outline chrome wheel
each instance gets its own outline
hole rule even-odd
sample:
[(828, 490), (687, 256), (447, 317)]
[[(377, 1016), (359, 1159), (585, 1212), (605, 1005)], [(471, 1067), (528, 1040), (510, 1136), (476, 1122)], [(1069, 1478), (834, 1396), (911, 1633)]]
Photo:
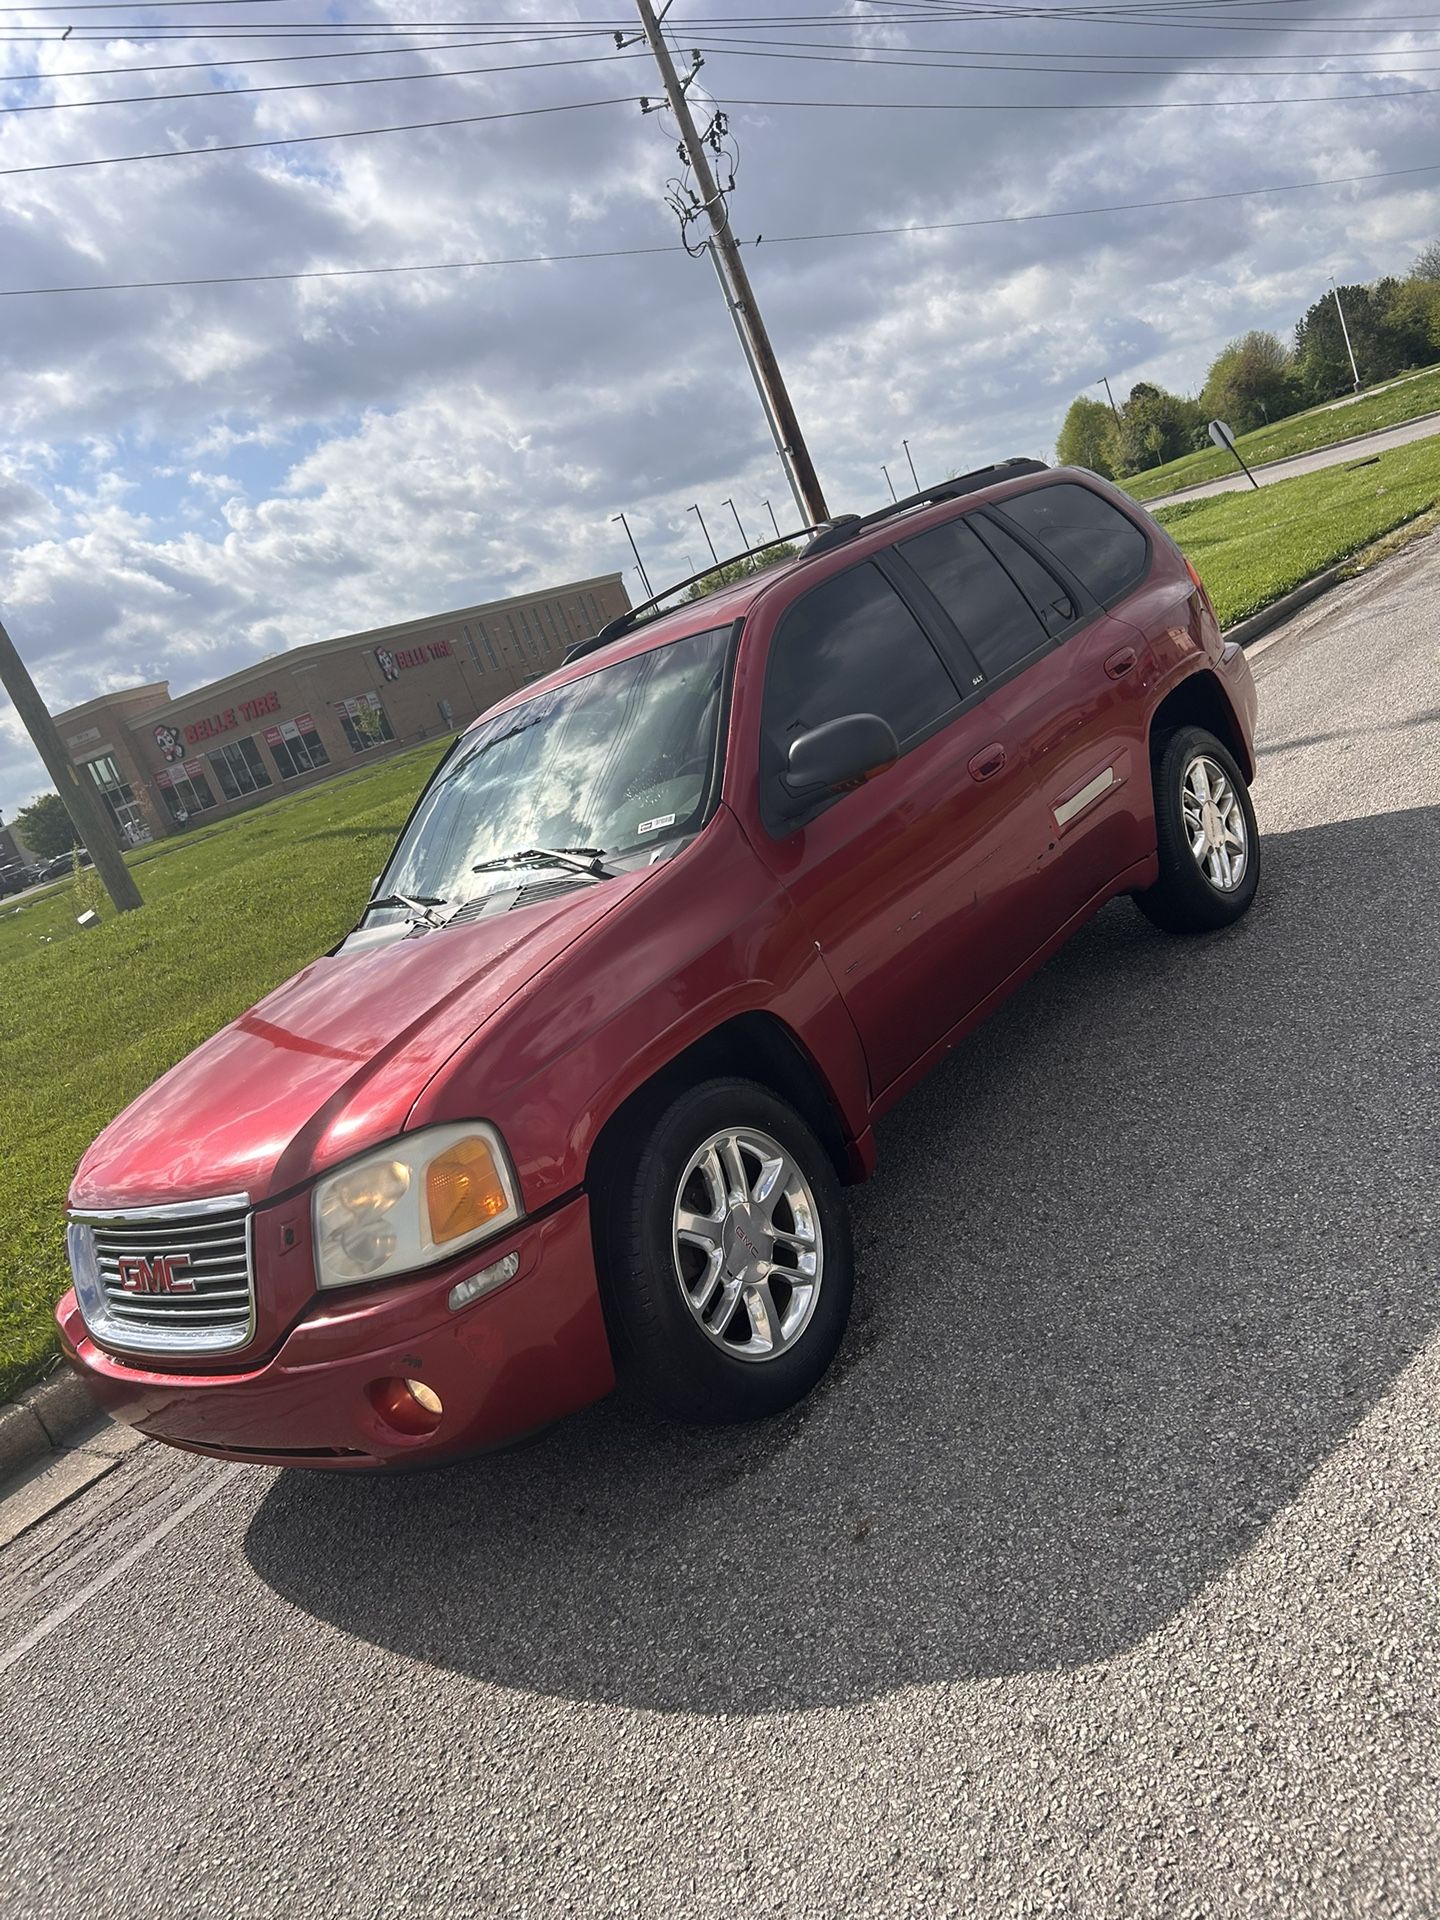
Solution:
[(822, 1284), (824, 1255), (818, 1211), (810, 1185), (791, 1155), (776, 1140), (752, 1128), (713, 1132), (693, 1154), (680, 1177), (673, 1209), (674, 1268), (687, 1307), (706, 1336), (733, 1358), (760, 1363), (793, 1348), (811, 1320)]
[(1184, 827), (1193, 857), (1208, 883), (1219, 892), (1231, 892), (1239, 886), (1247, 869), (1249, 854), (1248, 834), (1244, 810), (1230, 778), (1214, 760), (1202, 753), (1191, 760), (1184, 775), (1181, 798)]

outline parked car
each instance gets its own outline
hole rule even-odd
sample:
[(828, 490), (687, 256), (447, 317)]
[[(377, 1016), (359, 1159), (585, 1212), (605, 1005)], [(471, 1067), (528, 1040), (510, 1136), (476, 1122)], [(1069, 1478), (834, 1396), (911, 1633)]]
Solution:
[(1145, 511), (1091, 474), (1019, 460), (815, 531), (801, 556), (700, 600), (628, 613), (461, 735), (420, 797), (356, 930), (183, 1061), (102, 1132), (74, 1177), (67, 1234), (75, 1285), (57, 1309), (65, 1350), (103, 1405), (151, 1435), (207, 1454), (337, 1469), (436, 1461), (516, 1438), (606, 1394), (620, 1367), (657, 1405), (686, 1420), (724, 1421), (776, 1414), (816, 1386), (842, 1341), (855, 1277), (843, 1187), (872, 1171), (875, 1121), (1107, 901), (1125, 893), (1163, 930), (1203, 936), (1240, 919), (1258, 886), (1252, 677), (1189, 563)]
[(25, 891), (35, 883), (36, 875), (34, 868), (24, 865), (13, 865), (0, 870), (0, 899)]

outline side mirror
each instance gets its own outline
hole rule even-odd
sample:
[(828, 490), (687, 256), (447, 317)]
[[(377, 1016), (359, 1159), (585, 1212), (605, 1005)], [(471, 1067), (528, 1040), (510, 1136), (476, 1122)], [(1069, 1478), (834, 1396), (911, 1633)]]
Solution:
[(868, 777), (894, 764), (899, 759), (899, 745), (892, 726), (877, 714), (861, 713), (838, 717), (799, 736), (791, 742), (782, 783), (788, 795), (802, 806), (825, 796), (861, 784)]

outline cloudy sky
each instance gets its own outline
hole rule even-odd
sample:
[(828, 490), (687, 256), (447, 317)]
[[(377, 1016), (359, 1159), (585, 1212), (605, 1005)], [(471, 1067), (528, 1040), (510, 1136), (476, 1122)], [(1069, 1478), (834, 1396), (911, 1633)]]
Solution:
[[(664, 191), (676, 169), (671, 122), (633, 103), (658, 85), (643, 49), (618, 56), (608, 27), (629, 21), (629, 0), (411, 0), (172, 0), (142, 7), (0, 10), (0, 290), (670, 247), (674, 251), (463, 271), (0, 298), (0, 608), (53, 710), (135, 681), (167, 677), (177, 691), (307, 641), (630, 564), (615, 512), (626, 509), (653, 578), (676, 576), (705, 553), (690, 504), (733, 546), (727, 495), (757, 538), (767, 497), (786, 523), (785, 487), (708, 263), (681, 252)], [(1406, 178), (1146, 210), (923, 232), (946, 223), (1211, 194), (1439, 164), (1440, 11), (1392, 13), (1339, 0), (1131, 0), (1107, 9), (887, 0), (674, 0), (674, 43), (704, 50), (703, 88), (726, 107), (739, 166), (731, 207), (738, 234), (763, 237), (750, 267), (833, 510), (868, 509), (887, 498), (881, 461), (902, 481), (907, 436), (922, 480), (1014, 453), (1048, 455), (1067, 402), (1108, 371), (1119, 394), (1142, 376), (1193, 390), (1224, 339), (1254, 325), (1286, 330), (1326, 283), (1400, 271), (1440, 228), (1440, 169)], [(182, 158), (73, 163), (595, 101), (563, 112)], [(13, 712), (0, 694), (0, 809), (8, 815), (46, 783)], [(899, 236), (795, 239), (869, 228), (906, 228)]]

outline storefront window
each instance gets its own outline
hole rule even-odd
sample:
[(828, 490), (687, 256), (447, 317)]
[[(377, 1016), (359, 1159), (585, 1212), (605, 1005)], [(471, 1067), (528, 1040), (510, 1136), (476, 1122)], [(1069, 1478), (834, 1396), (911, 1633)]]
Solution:
[(282, 777), (287, 779), (329, 765), (328, 755), (309, 713), (302, 713), (294, 719), (266, 729), (265, 739)]
[(128, 783), (124, 779), (113, 757), (106, 755), (86, 763), (95, 784), (105, 802), (115, 828), (124, 842), (131, 845), (139, 844), (150, 838), (150, 831)]
[(383, 706), (376, 694), (368, 693), (333, 704), (352, 752), (360, 754), (395, 738)]
[(166, 770), (156, 775), (156, 783), (172, 816), (181, 822), (218, 804), (214, 793), (203, 771), (203, 761), (193, 760)]
[(209, 752), (208, 757), (225, 799), (234, 800), (268, 787), (273, 783), (254, 738), (248, 736)]

